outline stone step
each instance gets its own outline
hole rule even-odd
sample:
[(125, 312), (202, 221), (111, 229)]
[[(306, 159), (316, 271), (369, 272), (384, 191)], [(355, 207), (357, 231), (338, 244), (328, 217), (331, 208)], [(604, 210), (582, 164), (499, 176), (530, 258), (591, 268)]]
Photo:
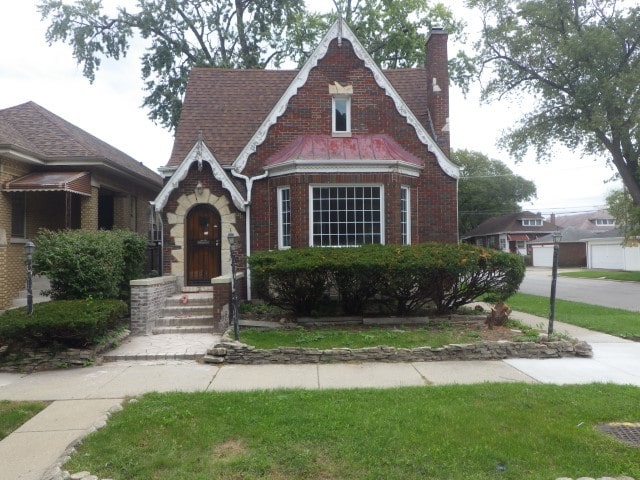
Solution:
[(156, 320), (156, 326), (192, 326), (209, 325), (213, 325), (214, 321), (213, 317), (210, 315), (191, 315), (189, 316), (165, 316), (161, 317)]
[(165, 306), (190, 306), (209, 305), (213, 305), (213, 297), (212, 293), (203, 293), (186, 293), (174, 295), (166, 298)]
[(157, 327), (152, 330), (153, 335), (166, 334), (178, 334), (201, 333), (213, 333), (213, 326), (205, 326), (203, 325), (199, 326), (171, 326)]
[(213, 305), (173, 305), (169, 306), (165, 306), (162, 310), (162, 316), (173, 316), (178, 317), (185, 316), (183, 317), (198, 315), (211, 315), (212, 313)]
[(199, 360), (203, 358), (205, 354), (199, 353), (150, 353), (139, 353), (137, 354), (124, 354), (120, 355), (106, 354), (102, 356), (102, 360), (106, 362), (127, 361), (133, 361), (137, 360), (144, 361), (173, 360)]
[(184, 293), (190, 293), (209, 292), (213, 292), (213, 286), (211, 285), (204, 285), (202, 286), (183, 286), (180, 290)]

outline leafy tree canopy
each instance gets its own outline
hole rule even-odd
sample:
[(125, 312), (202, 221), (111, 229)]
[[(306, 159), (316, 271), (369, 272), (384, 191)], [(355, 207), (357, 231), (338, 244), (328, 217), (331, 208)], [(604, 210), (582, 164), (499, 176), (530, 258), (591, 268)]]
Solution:
[(615, 218), (616, 224), (623, 234), (625, 239), (625, 243), (629, 244), (636, 245), (640, 242), (640, 206), (636, 205), (628, 193), (623, 190), (616, 190), (609, 195), (606, 200), (609, 213)]
[(536, 197), (536, 187), (533, 182), (513, 173), (504, 163), (499, 160), (491, 159), (482, 153), (468, 150), (457, 150), (453, 152), (452, 159), (462, 167), (458, 193), (459, 215), (459, 231), (461, 235), (471, 230), (484, 221), (492, 217), (503, 214), (522, 211), (518, 203), (529, 201)]
[[(211, 66), (229, 68), (251, 68), (280, 67), (286, 60), (301, 64), (320, 40), (336, 17), (336, 13), (323, 14), (307, 11), (303, 0), (138, 0), (134, 11), (120, 6), (114, 15), (106, 14), (101, 0), (77, 0), (73, 3), (57, 0), (41, 0), (38, 7), (43, 19), (50, 20), (45, 39), (50, 43), (59, 41), (72, 45), (74, 58), (82, 65), (84, 75), (92, 82), (103, 59), (125, 56), (133, 40), (141, 38), (146, 41), (146, 49), (141, 58), (141, 72), (146, 91), (143, 106), (149, 109), (149, 118), (172, 130), (177, 126), (188, 74), (192, 66)], [(462, 31), (462, 24), (454, 20), (450, 11), (441, 4), (430, 5), (428, 0), (334, 0), (334, 4), (376, 61), (384, 67), (394, 68), (414, 66), (423, 62), (426, 34), (430, 26), (442, 25), (455, 35)], [(451, 64), (462, 83), (467, 80), (469, 65), (461, 53)]]
[(478, 53), (475, 63), (480, 76), (487, 79), (483, 91), (485, 100), (511, 96), (517, 99), (522, 93), (532, 94), (537, 103), (502, 139), (514, 156), (519, 157), (528, 149), (534, 149), (540, 159), (550, 159), (550, 143), (557, 141), (573, 149), (580, 147), (584, 153), (603, 156), (614, 164), (636, 204), (640, 205), (640, 173), (638, 166), (640, 151), (640, 90), (637, 85), (640, 74), (640, 8), (637, 3), (623, 0), (467, 0), (467, 5), (480, 9), (483, 22), (483, 37), (477, 46)]

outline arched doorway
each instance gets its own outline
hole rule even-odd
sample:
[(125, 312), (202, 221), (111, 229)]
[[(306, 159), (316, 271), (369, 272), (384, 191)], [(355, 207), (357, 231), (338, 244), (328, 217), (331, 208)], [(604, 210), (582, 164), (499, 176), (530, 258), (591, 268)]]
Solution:
[(186, 258), (186, 285), (209, 285), (212, 278), (219, 276), (221, 272), (221, 240), (220, 215), (212, 206), (204, 204), (195, 205), (188, 213), (186, 220), (186, 243), (187, 247)]

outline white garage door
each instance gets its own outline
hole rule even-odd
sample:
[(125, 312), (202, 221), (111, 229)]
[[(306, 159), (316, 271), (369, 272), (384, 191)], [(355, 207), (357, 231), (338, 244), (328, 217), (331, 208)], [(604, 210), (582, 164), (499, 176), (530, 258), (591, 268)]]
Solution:
[(624, 257), (623, 250), (621, 245), (591, 245), (591, 268), (600, 269), (624, 269)]
[(533, 255), (532, 262), (534, 267), (552, 267), (553, 255), (553, 246), (547, 245), (533, 245), (532, 248)]

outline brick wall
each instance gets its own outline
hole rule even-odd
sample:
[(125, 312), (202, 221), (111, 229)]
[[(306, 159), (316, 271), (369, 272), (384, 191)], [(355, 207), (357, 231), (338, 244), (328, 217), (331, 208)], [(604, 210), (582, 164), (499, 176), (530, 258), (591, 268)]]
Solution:
[(177, 281), (176, 277), (170, 276), (165, 276), (146, 279), (134, 280), (130, 282), (131, 290), (131, 334), (146, 335), (150, 334), (155, 325), (155, 320), (159, 317), (167, 297), (177, 292)]
[[(345, 40), (340, 48), (334, 40), (329, 47), (326, 55), (309, 74), (307, 82), (290, 101), (286, 111), (270, 129), (267, 138), (250, 158), (244, 173), (253, 176), (260, 174), (265, 161), (292, 142), (298, 135), (331, 133), (331, 97), (327, 87), (337, 81), (344, 86), (353, 85), (351, 109), (352, 134), (388, 134), (408, 151), (424, 161), (424, 170), (419, 178), (396, 174), (328, 174), (294, 175), (265, 179), (254, 184), (252, 208), (252, 250), (277, 248), (277, 226), (276, 185), (289, 185), (292, 189), (292, 243), (294, 247), (308, 245), (308, 185), (314, 183), (375, 183), (385, 185), (385, 239), (388, 244), (400, 242), (400, 222), (399, 217), (400, 185), (411, 186), (412, 243), (431, 241), (457, 242), (457, 182), (443, 172), (434, 156), (418, 138), (415, 131), (397, 111), (392, 99), (377, 84), (372, 74), (356, 56), (349, 42)], [(432, 56), (446, 56), (446, 34), (435, 34), (431, 45)], [(448, 96), (441, 92), (436, 104), (440, 105), (439, 116), (448, 115)], [(443, 79), (441, 89), (448, 83)], [(448, 135), (445, 140), (445, 148), (448, 144)], [(440, 122), (444, 128), (445, 118)]]
[(98, 229), (98, 196), (99, 188), (92, 185), (91, 190), (92, 194), (91, 197), (83, 196), (81, 200), (81, 229), (89, 231), (94, 231)]

